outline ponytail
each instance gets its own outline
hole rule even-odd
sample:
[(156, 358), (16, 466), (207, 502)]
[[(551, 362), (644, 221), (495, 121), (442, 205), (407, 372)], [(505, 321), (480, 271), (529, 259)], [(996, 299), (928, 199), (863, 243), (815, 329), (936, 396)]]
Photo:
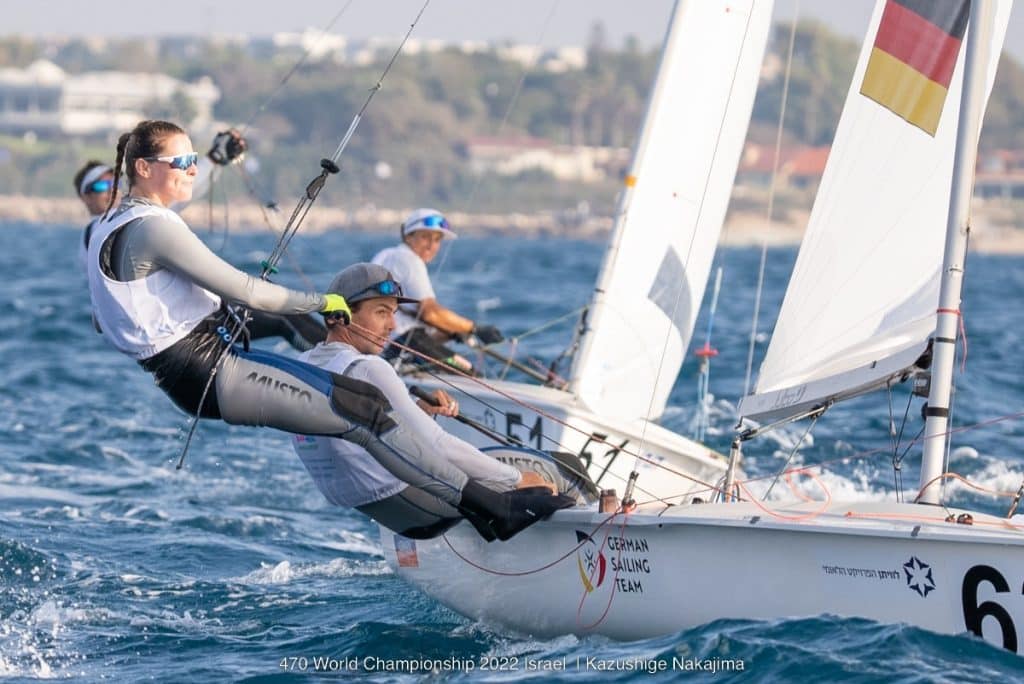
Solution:
[(101, 220), (105, 220), (116, 200), (119, 187), (119, 183), (127, 144), (133, 133), (124, 133), (119, 137), (116, 149), (116, 159), (113, 174), (113, 184), (108, 204)]

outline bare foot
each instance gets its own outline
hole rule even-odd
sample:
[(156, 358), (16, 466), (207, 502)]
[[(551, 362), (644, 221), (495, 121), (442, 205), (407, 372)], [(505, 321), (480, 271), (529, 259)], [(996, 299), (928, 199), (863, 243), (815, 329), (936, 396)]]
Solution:
[(528, 487), (548, 487), (551, 491), (552, 495), (558, 494), (556, 486), (551, 482), (547, 480), (537, 473), (532, 471), (524, 471), (520, 482), (517, 488), (520, 489)]

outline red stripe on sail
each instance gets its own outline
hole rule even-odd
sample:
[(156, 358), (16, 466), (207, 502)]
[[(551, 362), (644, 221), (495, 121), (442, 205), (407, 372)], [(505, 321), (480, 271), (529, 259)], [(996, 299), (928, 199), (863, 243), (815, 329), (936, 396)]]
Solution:
[(919, 72), (927, 78), (948, 88), (955, 66), (962, 41), (949, 35), (939, 27), (895, 2), (887, 2), (874, 45)]

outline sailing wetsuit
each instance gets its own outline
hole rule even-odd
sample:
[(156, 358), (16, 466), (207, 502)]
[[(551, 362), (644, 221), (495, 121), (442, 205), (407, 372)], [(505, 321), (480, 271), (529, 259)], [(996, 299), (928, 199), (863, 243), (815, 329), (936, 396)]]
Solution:
[[(275, 314), (251, 309), (249, 320), (246, 325), (248, 339), (252, 340), (273, 337), (281, 337), (297, 350), (306, 351), (326, 339), (326, 327), (309, 314)], [(88, 274), (88, 249), (93, 229), (100, 221), (103, 215), (94, 215), (84, 229), (79, 247), (79, 259), (84, 273)], [(133, 269), (137, 277), (143, 277), (147, 272), (145, 268)], [(144, 258), (139, 261), (140, 266), (145, 262), (152, 264), (154, 255), (150, 254), (148, 258)], [(99, 333), (99, 328), (94, 316), (94, 325)]]
[[(495, 491), (508, 491), (521, 482), (521, 471), (536, 471), (556, 485), (560, 492), (572, 494), (580, 503), (595, 499), (587, 487), (586, 478), (562, 470), (556, 459), (544, 454), (524, 449), (505, 449), (501, 453), (487, 454), (446, 431), (418, 407), (393, 367), (381, 357), (361, 353), (350, 345), (340, 342), (327, 342), (302, 355), (302, 359), (322, 368), (346, 377), (366, 381), (382, 391), (400, 421), (414, 429), (419, 437), (437, 453), (445, 453), (450, 462), (468, 475)], [(293, 446), (325, 498), (333, 504), (356, 508), (381, 524), (407, 537), (420, 539), (435, 537), (463, 519), (460, 512), (434, 495), (397, 479), (386, 470), (362, 447), (340, 439), (295, 435)], [(581, 463), (576, 472), (586, 473)]]
[[(458, 505), (468, 477), (439, 454), (429, 452), (407, 425), (396, 419), (389, 403), (376, 387), (275, 354), (226, 345), (221, 299), (280, 314), (307, 314), (324, 308), (321, 295), (292, 291), (238, 271), (211, 252), (174, 212), (143, 199), (129, 197), (105, 220), (94, 226), (88, 254), (90, 294), (103, 334), (117, 349), (135, 358), (180, 408), (187, 412), (242, 425), (268, 426), (295, 433), (341, 437), (363, 446), (392, 475), (453, 505)], [(200, 396), (219, 358), (219, 365), (212, 388), (200, 410)]]
[[(335, 505), (354, 507), (390, 529), (412, 538), (429, 538), (441, 533), (462, 519), (462, 515), (445, 501), (395, 477), (385, 469), (361, 446), (338, 439), (295, 435), (292, 445), (326, 499)], [(300, 357), (319, 367), (347, 377), (364, 381), (381, 390), (403, 425), (408, 425), (435, 453), (444, 453), (451, 464), (495, 491), (510, 491), (520, 483), (521, 476), (518, 470), (487, 456), (468, 443), (446, 432), (415, 404), (406, 387), (390, 364), (380, 357), (360, 353), (353, 346), (340, 342), (329, 342), (317, 346)]]

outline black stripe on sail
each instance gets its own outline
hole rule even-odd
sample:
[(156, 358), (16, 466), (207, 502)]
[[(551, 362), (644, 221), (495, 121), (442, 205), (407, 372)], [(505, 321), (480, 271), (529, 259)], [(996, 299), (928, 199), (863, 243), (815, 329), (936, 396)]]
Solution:
[(888, 0), (902, 6), (918, 15), (956, 39), (962, 39), (965, 33), (970, 11), (970, 0)]

